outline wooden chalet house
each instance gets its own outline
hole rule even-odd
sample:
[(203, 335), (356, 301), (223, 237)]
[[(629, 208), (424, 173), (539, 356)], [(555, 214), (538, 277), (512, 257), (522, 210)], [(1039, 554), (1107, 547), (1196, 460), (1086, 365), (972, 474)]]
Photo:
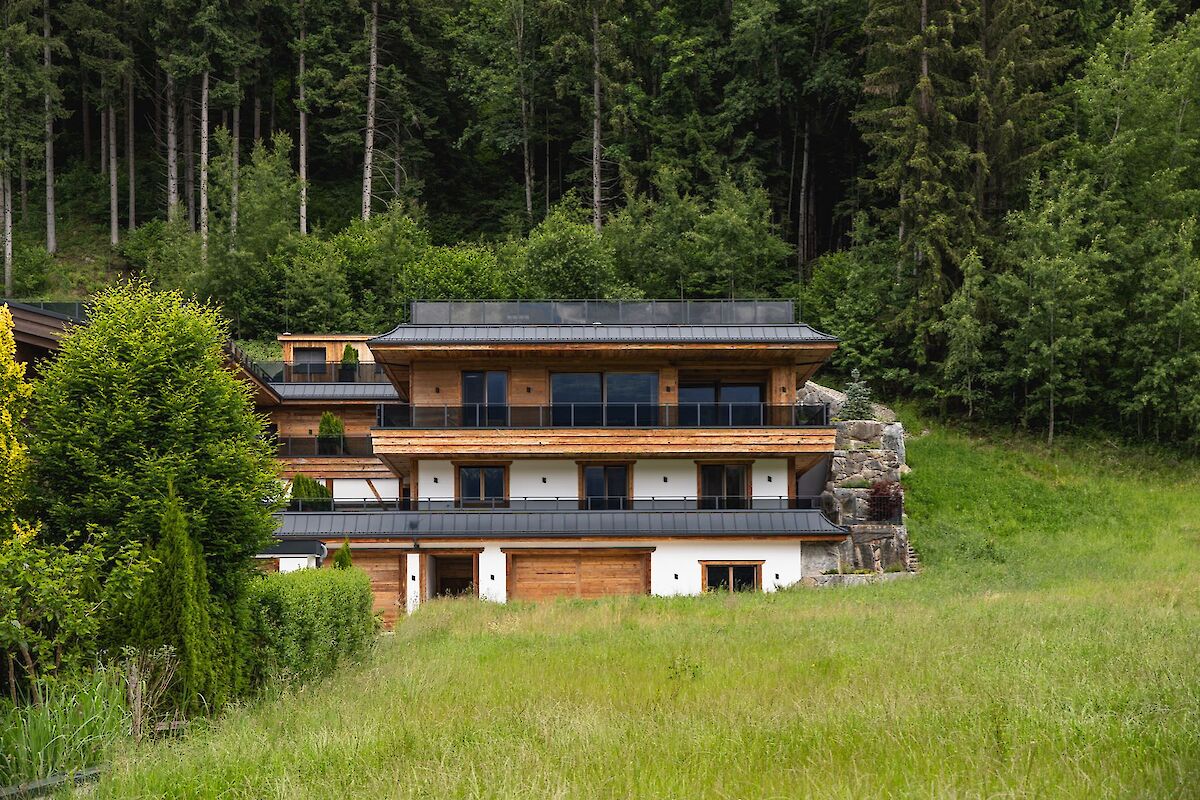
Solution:
[[(371, 574), (378, 609), (388, 623), (431, 597), (466, 593), (497, 601), (644, 593), (671, 595), (717, 590), (769, 591), (792, 584), (827, 567), (829, 547), (847, 539), (848, 529), (832, 523), (820, 509), (836, 435), (825, 406), (797, 404), (798, 390), (835, 350), (838, 340), (797, 322), (790, 301), (415, 302), (408, 321), (379, 337), (282, 334), (283, 363), (255, 363), (231, 345), (230, 364), (248, 379), (279, 443), (282, 480), (305, 474), (328, 487), (329, 499), (295, 499), (280, 516), (279, 544), (261, 557), (275, 569), (318, 564), (325, 553), (349, 540), (355, 564)], [(341, 419), (343, 433), (321, 437), (320, 418), (327, 411)]]

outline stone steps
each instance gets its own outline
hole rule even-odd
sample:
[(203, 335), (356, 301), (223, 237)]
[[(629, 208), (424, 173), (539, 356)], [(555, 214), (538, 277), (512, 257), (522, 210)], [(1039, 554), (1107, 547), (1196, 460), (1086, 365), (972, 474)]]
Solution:
[(906, 569), (910, 572), (917, 572), (920, 568), (920, 561), (919, 554), (910, 542), (907, 546), (905, 561)]

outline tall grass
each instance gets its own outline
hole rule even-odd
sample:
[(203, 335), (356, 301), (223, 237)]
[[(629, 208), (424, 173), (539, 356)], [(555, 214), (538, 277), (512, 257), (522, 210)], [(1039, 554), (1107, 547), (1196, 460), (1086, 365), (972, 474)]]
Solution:
[(95, 791), (98, 797), (303, 798), (389, 797), (588, 798), (1018, 798), (1197, 797), (1200, 775), (1200, 490), (1195, 463), (1085, 447), (1049, 454), (1021, 442), (986, 444), (943, 430), (910, 442), (912, 528), (927, 568), (918, 580), (839, 590), (797, 590), (768, 595), (643, 598), (503, 607), (475, 601), (435, 601), (398, 627), (365, 664), (272, 701), (239, 711), (182, 740), (126, 753)]
[(39, 705), (30, 704), (14, 706), (6, 701), (0, 701), (0, 785), (21, 783), (58, 773), (75, 771), (96, 765), (104, 759), (116, 740), (126, 732), (127, 718), (123, 685), (111, 671), (102, 669), (78, 681), (56, 681), (43, 685), (43, 702)]

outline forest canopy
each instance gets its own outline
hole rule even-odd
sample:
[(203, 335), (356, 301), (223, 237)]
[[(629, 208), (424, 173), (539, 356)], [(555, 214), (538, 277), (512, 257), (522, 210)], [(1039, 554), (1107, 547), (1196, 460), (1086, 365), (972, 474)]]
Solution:
[(1200, 16), (1171, 0), (736, 0), (677, 2), (522, 0), (7, 0), (0, 15), (0, 224), (7, 296), (83, 293), (130, 274), (221, 303), (239, 338), (269, 339), (282, 330), (382, 330), (398, 321), (413, 298), (776, 296), (799, 300), (804, 320), (843, 338), (832, 369), (860, 373), (883, 392), (921, 398), (952, 414), (1045, 430), (1087, 426), (1193, 444), (1200, 441), (1200, 276), (1196, 217), (1200, 204)]

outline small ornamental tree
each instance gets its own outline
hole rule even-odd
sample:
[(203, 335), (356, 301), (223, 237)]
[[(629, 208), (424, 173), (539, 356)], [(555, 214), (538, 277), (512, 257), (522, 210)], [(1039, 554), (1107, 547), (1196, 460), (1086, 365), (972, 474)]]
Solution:
[(353, 566), (350, 546), (348, 540), (344, 540), (342, 544), (336, 552), (333, 561), (333, 567), (337, 569), (348, 569)]
[(839, 413), (839, 417), (844, 420), (866, 420), (873, 419), (871, 392), (866, 382), (861, 379), (858, 368), (851, 371), (851, 379), (846, 388), (846, 399)]
[(332, 412), (326, 411), (321, 414), (318, 431), (318, 455), (337, 455), (340, 451), (344, 434), (344, 422)]
[[(253, 556), (272, 542), (276, 525), (271, 515), (281, 496), (272, 446), (263, 435), (265, 421), (255, 413), (250, 388), (225, 367), (222, 347), (229, 333), (217, 309), (186, 300), (176, 292), (156, 292), (144, 283), (110, 287), (94, 297), (89, 324), (70, 330), (34, 390), (30, 415), (31, 497), (54, 540), (72, 544), (85, 539), (91, 526), (108, 531), (110, 547), (139, 543), (151, 548), (160, 541), (166, 500), (162, 488), (172, 482), (205, 559), (212, 600), (213, 624), (219, 631), (214, 662), (225, 672), (222, 685), (238, 692), (244, 674), (240, 618), (245, 584), (254, 573)], [(124, 645), (133, 620), (115, 620), (110, 630), (109, 646)]]
[(359, 357), (357, 349), (351, 344), (347, 343), (344, 348), (341, 359), (341, 364), (347, 366), (356, 366), (359, 362)]
[(164, 645), (172, 647), (177, 660), (176, 685), (173, 693), (179, 708), (194, 711), (220, 705), (223, 688), (217, 674), (213, 644), (214, 635), (210, 612), (210, 595), (206, 567), (200, 545), (189, 535), (187, 521), (175, 489), (170, 485), (162, 513), (160, 539), (153, 552), (155, 562), (138, 600), (134, 636), (138, 643), (149, 649)]
[(290, 506), (292, 510), (302, 511), (307, 510), (330, 510), (332, 494), (328, 488), (316, 480), (308, 476), (301, 474), (295, 476), (292, 482), (290, 493), (291, 502)]
[(28, 449), (23, 440), (24, 432), (21, 424), (27, 411), (33, 387), (25, 379), (25, 364), (15, 360), (16, 350), (11, 312), (6, 305), (0, 307), (0, 523), (4, 534), (11, 532), (18, 504), (24, 499), (29, 460)]

